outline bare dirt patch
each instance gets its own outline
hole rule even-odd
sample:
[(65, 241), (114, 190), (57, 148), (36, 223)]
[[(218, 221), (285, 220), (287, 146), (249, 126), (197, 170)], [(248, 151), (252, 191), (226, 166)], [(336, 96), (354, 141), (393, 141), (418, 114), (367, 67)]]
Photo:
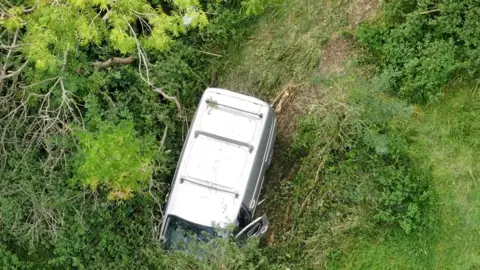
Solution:
[(381, 6), (382, 0), (353, 0), (350, 4), (347, 10), (348, 14), (348, 23), (350, 28), (354, 28), (364, 21), (374, 17)]
[(355, 55), (353, 51), (353, 46), (344, 38), (338, 35), (334, 35), (327, 43), (324, 47), (322, 53), (322, 57), (319, 69), (321, 75), (328, 77), (331, 76), (339, 76), (344, 74), (347, 62), (351, 60)]
[(298, 123), (302, 117), (308, 114), (315, 103), (322, 99), (323, 93), (322, 87), (303, 83), (304, 84), (290, 85), (286, 85), (279, 93), (272, 102), (274, 106), (277, 115), (278, 133), (280, 135), (288, 142), (293, 136), (297, 127)]
[[(274, 106), (277, 115), (278, 133), (285, 141), (288, 144), (293, 137), (299, 121), (313, 109), (325, 96), (326, 92), (333, 90), (317, 84), (317, 85), (307, 82), (299, 84), (286, 84), (271, 102)], [(356, 54), (355, 49), (348, 40), (341, 36), (337, 35), (333, 35), (327, 43), (322, 49), (322, 56), (320, 60), (320, 64), (316, 76), (323, 78), (327, 80), (345, 75), (348, 62), (355, 58)]]

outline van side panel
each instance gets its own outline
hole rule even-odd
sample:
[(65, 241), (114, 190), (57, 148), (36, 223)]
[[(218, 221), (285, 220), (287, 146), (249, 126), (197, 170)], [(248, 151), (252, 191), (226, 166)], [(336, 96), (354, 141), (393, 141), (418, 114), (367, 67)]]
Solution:
[(244, 199), (244, 203), (253, 214), (257, 203), (257, 199), (263, 184), (264, 176), (267, 166), (265, 161), (268, 159), (269, 152), (268, 145), (271, 135), (272, 125), (274, 125), (274, 117), (273, 112), (270, 107), (269, 112), (266, 116), (266, 123), (262, 133), (260, 141), (259, 140), (258, 150), (251, 173), (249, 177), (249, 182)]

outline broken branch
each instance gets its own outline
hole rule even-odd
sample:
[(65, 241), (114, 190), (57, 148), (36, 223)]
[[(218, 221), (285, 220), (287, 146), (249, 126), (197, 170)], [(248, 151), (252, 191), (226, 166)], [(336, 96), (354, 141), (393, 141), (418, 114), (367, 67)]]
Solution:
[(121, 64), (122, 65), (129, 64), (133, 63), (134, 59), (132, 56), (128, 56), (130, 57), (123, 58), (117, 57), (113, 57), (108, 60), (103, 62), (97, 61), (93, 63), (94, 67), (98, 69), (99, 68), (105, 68), (109, 67), (113, 65)]
[(199, 50), (197, 49), (198, 52), (203, 53), (207, 55), (209, 55), (217, 57), (223, 57), (223, 56), (219, 54), (213, 53), (207, 51)]
[(2, 44), (1, 43), (0, 48), (5, 49), (17, 49), (21, 47), (21, 45), (14, 45), (16, 46), (8, 45), (4, 45)]
[(167, 135), (168, 130), (168, 126), (165, 126), (165, 127), (162, 138), (161, 137), (160, 147), (163, 148), (164, 146)]
[(8, 66), (8, 61), (12, 53), (13, 48), (16, 46), (17, 39), (19, 35), (19, 29), (17, 29), (14, 35), (13, 40), (10, 46), (11, 47), (8, 52), (5, 58), (4, 57), (4, 62), (0, 77), (2, 77), (6, 74), (7, 64)]
[(37, 6), (37, 2), (36, 2), (29, 8), (24, 8), (23, 11), (24, 13), (28, 13), (33, 12), (33, 11), (36, 7)]
[(435, 9), (431, 10), (420, 12), (420, 14), (425, 15), (425, 14), (429, 14), (437, 12), (440, 12), (440, 9)]
[(182, 110), (182, 107), (178, 99), (174, 96), (170, 96), (164, 92), (162, 88), (154, 88), (153, 91), (159, 93), (164, 98), (168, 100), (174, 101), (175, 102), (180, 114), (181, 114)]
[(2, 76), (0, 79), (1, 80), (15, 76), (19, 74), (27, 64), (29, 62), (27, 61), (26, 60), (23, 64), (18, 70), (14, 71), (9, 71), (8, 73), (10, 74)]

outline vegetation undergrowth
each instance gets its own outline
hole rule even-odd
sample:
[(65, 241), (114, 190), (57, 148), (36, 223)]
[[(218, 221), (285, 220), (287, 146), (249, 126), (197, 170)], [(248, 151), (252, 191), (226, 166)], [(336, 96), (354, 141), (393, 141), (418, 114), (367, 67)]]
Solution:
[[(383, 269), (387, 268), (416, 269), (443, 269), (476, 267), (478, 259), (471, 236), (458, 237), (457, 230), (464, 226), (475, 231), (479, 227), (471, 223), (477, 217), (453, 212), (451, 197), (457, 192), (438, 186), (447, 176), (438, 177), (437, 171), (443, 164), (430, 161), (434, 144), (441, 145), (442, 140), (431, 141), (442, 124), (426, 132), (429, 123), (418, 122), (429, 114), (420, 107), (407, 104), (433, 102), (428, 108), (442, 108), (451, 96), (442, 97), (444, 86), (456, 78), (466, 81), (474, 80), (476, 70), (475, 57), (468, 57), (478, 52), (473, 29), (476, 1), (422, 1), (389, 1), (383, 5), (378, 16), (353, 29), (345, 12), (354, 1), (309, 1), (300, 3), (293, 1), (284, 5), (285, 9), (268, 14), (245, 49), (231, 60), (233, 66), (222, 79), (223, 84), (279, 103), (277, 97), (284, 103), (279, 111), (280, 133), (274, 162), (267, 184), (265, 211), (270, 215), (272, 223), (266, 251), (271, 261), (294, 268), (316, 269), (320, 268)], [(339, 68), (337, 63), (329, 63), (329, 51), (336, 46), (342, 48), (349, 31), (353, 34), (354, 42), (358, 41), (360, 46), (351, 45), (347, 52), (333, 50), (338, 60), (348, 62), (349, 55), (360, 59), (360, 76), (358, 69)], [(477, 204), (475, 199), (464, 199), (463, 203), (470, 208)], [(371, 82), (365, 82), (358, 77), (373, 75)], [(339, 70), (340, 75), (323, 72), (330, 69)], [(287, 140), (293, 130), (293, 145)], [(466, 242), (465, 247), (454, 243)], [(445, 106), (445, 115), (451, 107)], [(299, 114), (301, 121), (295, 125)], [(462, 225), (461, 218), (468, 220)]]
[[(478, 71), (478, 3), (472, 0), (452, 1), (434, 0), (387, 0), (376, 17), (377, 1), (336, 0), (156, 1), (10, 1), (0, 5), (0, 57), (5, 60), (0, 64), (0, 268), (13, 269), (85, 268), (98, 269), (379, 269), (474, 269), (480, 266), (479, 242), (478, 141), (480, 100), (475, 82)], [(201, 92), (208, 86), (218, 86), (250, 94), (271, 101), (277, 110), (279, 131), (273, 163), (265, 187), (266, 201), (257, 212), (267, 212), (271, 222), (266, 247), (260, 247), (257, 238), (241, 245), (220, 239), (192, 246), (199, 252), (165, 252), (160, 245), (161, 210), (188, 126)], [(352, 58), (369, 65), (351, 66)], [(427, 103), (416, 107), (410, 103)]]
[(251, 257), (244, 255), (249, 246), (239, 247), (226, 242), (225, 249), (219, 246), (208, 251), (217, 258), (203, 261), (178, 254), (167, 255), (161, 247), (159, 230), (164, 200), (187, 129), (200, 95), (213, 80), (219, 62), (230, 50), (230, 46), (245, 37), (267, 2), (262, 0), (246, 1), (189, 0), (185, 1), (20, 1), (12, 0), (0, 4), (0, 175), (0, 269), (49, 269), (53, 268), (104, 269), (165, 269), (208, 268), (214, 263), (220, 268), (234, 261), (242, 262), (239, 267), (249, 265)]
[(420, 230), (418, 234), (407, 236), (400, 234), (381, 234), (374, 237), (364, 236), (359, 237), (355, 247), (341, 261), (342, 267), (356, 269), (384, 269), (387, 264), (391, 268), (414, 269), (474, 269), (480, 265), (480, 253), (477, 248), (479, 239), (480, 217), (478, 206), (480, 202), (478, 194), (478, 160), (477, 153), (479, 131), (477, 117), (480, 109), (479, 104), (480, 100), (475, 86), (462, 85), (449, 88), (448, 93), (436, 103), (426, 106), (413, 120), (409, 125), (411, 129), (416, 129), (416, 134), (409, 151), (420, 162), (419, 166), (432, 168), (432, 187), (435, 194), (433, 221), (432, 225), (426, 230)]
[(442, 93), (442, 87), (454, 77), (459, 75), (470, 80), (478, 78), (480, 67), (480, 26), (479, 18), (480, 12), (480, 2), (473, 0), (452, 1), (434, 0), (425, 0), (409, 1), (397, 0), (385, 3), (378, 19), (363, 25), (359, 28), (356, 34), (360, 42), (369, 48), (371, 53), (367, 61), (375, 64), (378, 69), (378, 79), (383, 81), (385, 90), (416, 103), (424, 103), (437, 99)]
[[(271, 253), (277, 260), (293, 267), (317, 268), (321, 266), (333, 266), (354, 247), (359, 238), (368, 236), (374, 240), (380, 235), (396, 234), (414, 238), (421, 232), (431, 228), (434, 217), (432, 206), (435, 200), (432, 188), (432, 176), (430, 167), (422, 167), (417, 158), (409, 152), (414, 133), (408, 126), (413, 116), (413, 108), (405, 103), (384, 95), (369, 84), (358, 84), (358, 78), (348, 100), (340, 100), (332, 98), (318, 102), (310, 114), (303, 118), (299, 125), (286, 161), (299, 163), (298, 173), (291, 179), (287, 179), (283, 187), (281, 204), (287, 204), (292, 210), (285, 214), (286, 234), (271, 247)], [(336, 84), (342, 84), (342, 79), (337, 79)]]

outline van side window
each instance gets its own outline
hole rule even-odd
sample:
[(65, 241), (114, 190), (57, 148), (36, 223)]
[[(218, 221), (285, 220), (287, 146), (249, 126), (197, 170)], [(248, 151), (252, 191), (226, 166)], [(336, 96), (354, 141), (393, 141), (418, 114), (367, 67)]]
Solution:
[(244, 205), (242, 203), (242, 205), (239, 212), (238, 219), (237, 217), (238, 221), (239, 228), (243, 228), (249, 224), (251, 220), (251, 215), (250, 213)]

